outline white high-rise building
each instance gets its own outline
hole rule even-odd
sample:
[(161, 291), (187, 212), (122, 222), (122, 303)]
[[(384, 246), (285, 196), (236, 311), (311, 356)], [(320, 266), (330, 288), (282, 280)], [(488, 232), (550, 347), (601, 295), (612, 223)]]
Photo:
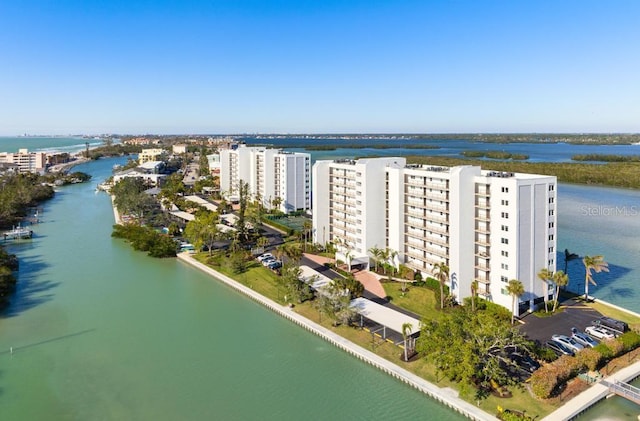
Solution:
[(286, 213), (293, 211), (310, 209), (310, 154), (285, 152), (279, 149), (268, 149), (264, 147), (249, 147), (242, 145), (235, 149), (220, 150), (220, 189), (229, 200), (235, 201), (239, 199), (239, 188), (241, 180), (249, 185), (249, 193), (253, 197), (259, 196), (266, 208), (276, 208)]
[[(406, 165), (404, 158), (379, 158), (353, 161), (349, 164), (361, 178), (354, 178), (355, 196), (345, 196), (356, 203), (343, 203), (342, 188), (330, 175), (345, 169), (344, 162), (318, 161), (314, 167), (314, 235), (317, 242), (336, 242), (343, 244), (343, 237), (347, 238), (350, 256), (354, 263), (367, 262), (370, 248), (386, 248), (397, 253), (396, 264), (402, 263), (427, 276), (433, 276), (433, 265), (444, 262), (450, 269), (450, 291), (460, 302), (471, 294), (471, 283), (477, 281), (479, 295), (510, 309), (512, 297), (505, 291), (509, 280), (518, 279), (524, 284), (525, 294), (518, 300), (528, 309), (533, 309), (535, 300), (544, 295), (546, 289), (536, 274), (543, 268), (556, 270), (556, 218), (555, 214), (556, 178), (540, 175), (484, 171), (478, 166), (447, 167)], [(338, 258), (348, 262), (343, 249)], [(364, 220), (376, 222), (364, 226)], [(365, 166), (369, 171), (355, 169)], [(321, 192), (318, 201), (316, 191)]]

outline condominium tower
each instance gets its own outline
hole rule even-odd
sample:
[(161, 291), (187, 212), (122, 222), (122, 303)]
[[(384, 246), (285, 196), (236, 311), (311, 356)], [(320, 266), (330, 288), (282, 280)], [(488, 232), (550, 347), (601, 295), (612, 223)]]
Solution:
[(220, 189), (228, 199), (235, 201), (239, 199), (239, 187), (241, 181), (247, 183), (252, 198), (259, 197), (267, 208), (277, 208), (286, 213), (293, 211), (310, 209), (310, 155), (306, 153), (297, 153), (285, 152), (279, 149), (270, 149), (263, 147), (248, 147), (240, 144), (239, 148), (220, 150)]
[(406, 165), (405, 158), (376, 158), (353, 161), (317, 161), (313, 168), (314, 182), (313, 221), (315, 240), (320, 243), (332, 242), (338, 246), (337, 258), (357, 264), (368, 264), (372, 248), (390, 249), (394, 265), (404, 264), (426, 276), (433, 276), (433, 265), (444, 262), (450, 269), (450, 290), (459, 302), (471, 295), (471, 283), (477, 280), (478, 292), (484, 298), (510, 308), (512, 299), (506, 290), (509, 280), (518, 279), (524, 284), (525, 293), (520, 299), (522, 310), (529, 309), (550, 290), (536, 277), (541, 268), (556, 271), (556, 217), (555, 212), (556, 178), (540, 175), (486, 171), (477, 166), (442, 167), (438, 166)]
[(20, 173), (25, 173), (29, 172), (34, 173), (43, 173), (46, 167), (46, 153), (42, 152), (29, 152), (28, 149), (22, 148), (16, 153), (4, 152), (0, 152), (0, 163), (17, 164)]

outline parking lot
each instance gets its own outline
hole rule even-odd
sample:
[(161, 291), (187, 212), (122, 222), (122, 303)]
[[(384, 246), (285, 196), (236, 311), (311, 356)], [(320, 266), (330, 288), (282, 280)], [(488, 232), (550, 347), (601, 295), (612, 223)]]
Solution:
[(602, 316), (599, 312), (587, 306), (581, 302), (571, 299), (562, 303), (565, 310), (550, 317), (539, 317), (533, 314), (529, 314), (522, 318), (523, 325), (519, 328), (532, 340), (536, 340), (543, 343), (551, 339), (551, 335), (558, 334), (571, 336), (571, 328), (574, 327), (583, 332), (586, 327), (592, 325), (592, 321)]

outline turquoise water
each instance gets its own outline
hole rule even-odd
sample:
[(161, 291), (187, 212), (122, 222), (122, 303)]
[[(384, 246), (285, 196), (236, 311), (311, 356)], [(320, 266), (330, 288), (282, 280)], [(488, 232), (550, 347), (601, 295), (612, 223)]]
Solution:
[(0, 320), (0, 418), (8, 420), (55, 419), (149, 419), (166, 420), (189, 419), (261, 420), (282, 419), (399, 419), (424, 418), (454, 420), (462, 417), (431, 399), (354, 358), (179, 261), (151, 259), (110, 237), (113, 216), (108, 195), (94, 193), (95, 185), (109, 174), (115, 160), (104, 160), (77, 167), (95, 176), (91, 184), (64, 187), (44, 208), (43, 223), (34, 228), (37, 237), (12, 248), (20, 256), (19, 287), (12, 305)]
[(0, 152), (17, 152), (18, 149), (25, 148), (32, 152), (36, 151), (47, 152), (66, 152), (71, 153), (84, 150), (87, 142), (91, 148), (99, 146), (103, 144), (103, 140), (93, 139), (85, 139), (81, 137), (0, 137)]

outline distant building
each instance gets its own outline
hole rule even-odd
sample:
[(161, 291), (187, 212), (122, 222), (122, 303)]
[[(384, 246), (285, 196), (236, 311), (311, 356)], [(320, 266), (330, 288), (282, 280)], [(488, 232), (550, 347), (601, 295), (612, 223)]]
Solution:
[(19, 149), (18, 153), (0, 152), (0, 163), (17, 164), (20, 173), (25, 173), (29, 172), (34, 173), (42, 173), (45, 171), (47, 158), (45, 152), (29, 152), (28, 149)]
[(239, 199), (239, 186), (241, 181), (247, 183), (249, 187), (249, 194), (253, 197), (259, 197), (268, 209), (276, 208), (286, 213), (293, 211), (310, 209), (310, 155), (306, 153), (295, 153), (285, 152), (279, 149), (268, 149), (264, 147), (249, 147), (241, 145), (235, 149), (225, 149), (220, 151), (220, 190), (229, 200), (234, 201)]
[(125, 178), (140, 178), (150, 187), (160, 187), (167, 175), (161, 173), (164, 167), (164, 163), (160, 161), (149, 161), (135, 168), (116, 173), (113, 177), (114, 184)]
[(172, 150), (174, 154), (182, 154), (187, 152), (187, 145), (183, 144), (176, 144), (172, 146)]
[(211, 155), (207, 155), (207, 159), (209, 168), (211, 175), (220, 175), (221, 167), (220, 154), (209, 154)]
[(138, 160), (140, 164), (143, 164), (150, 161), (161, 161), (166, 154), (166, 150), (159, 148), (153, 148), (151, 149), (143, 149), (138, 156)]
[(391, 263), (397, 266), (403, 264), (432, 278), (434, 265), (444, 262), (450, 269), (449, 288), (459, 302), (471, 295), (471, 283), (476, 280), (480, 296), (510, 309), (512, 299), (506, 290), (509, 280), (518, 278), (525, 286), (525, 294), (519, 299), (522, 307), (531, 310), (549, 291), (536, 275), (544, 267), (553, 273), (556, 269), (556, 177), (540, 175), (486, 171), (477, 166), (440, 167), (436, 166), (406, 165), (405, 158), (375, 158), (371, 159), (332, 161), (317, 161), (313, 168), (313, 225), (315, 242), (337, 244), (337, 258), (343, 261), (368, 266), (373, 248), (386, 249), (396, 253)]

